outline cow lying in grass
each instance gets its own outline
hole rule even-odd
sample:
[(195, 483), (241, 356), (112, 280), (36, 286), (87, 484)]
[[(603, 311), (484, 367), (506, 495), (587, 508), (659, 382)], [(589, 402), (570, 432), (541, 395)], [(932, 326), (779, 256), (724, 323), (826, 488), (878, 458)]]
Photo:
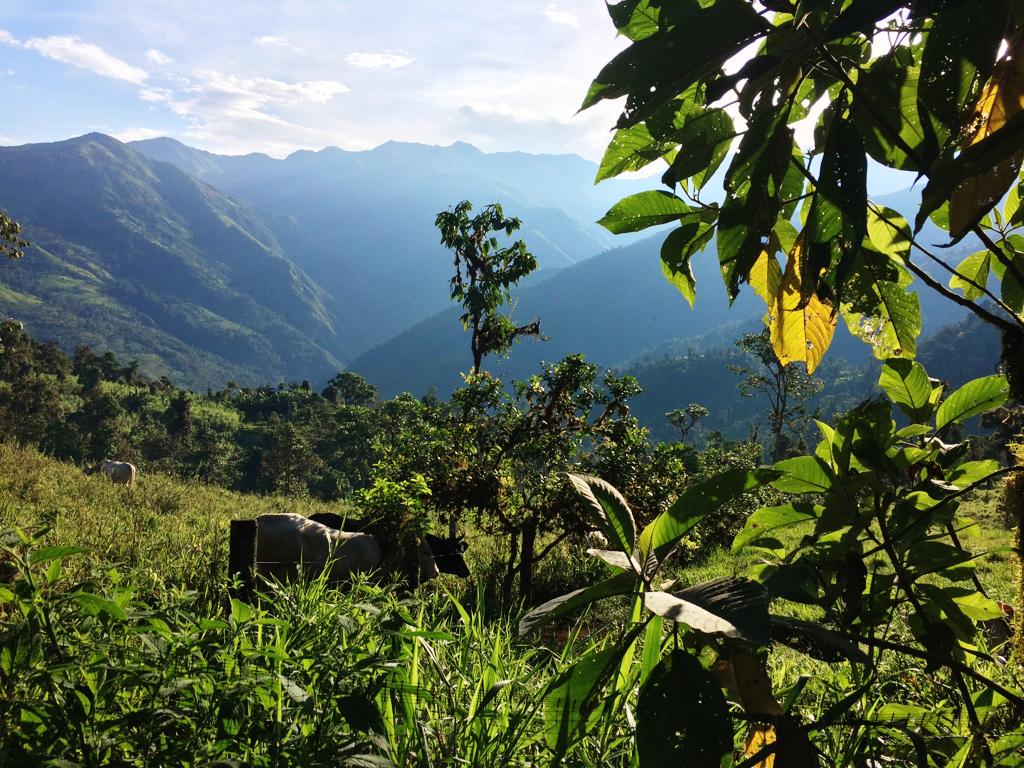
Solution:
[(85, 470), (85, 473), (91, 475), (98, 472), (104, 475), (107, 479), (116, 484), (132, 487), (136, 478), (137, 468), (131, 463), (106, 459)]
[(351, 574), (381, 568), (386, 562), (409, 558), (416, 560), (406, 564), (401, 575), (408, 581), (426, 581), (437, 577), (439, 572), (431, 553), (429, 544), (424, 540), (417, 540), (415, 550), (400, 558), (388, 557), (377, 537), (371, 534), (336, 530), (321, 523), (297, 514), (264, 514), (256, 518), (255, 573), (285, 581), (294, 580), (299, 574), (300, 566), (305, 577), (318, 576), (330, 561), (328, 577), (331, 582), (341, 581)]
[[(430, 534), (426, 534), (425, 538), (437, 567), (440, 572), (454, 575), (463, 578), (470, 577), (470, 572), (464, 557), (467, 545), (463, 537), (449, 538), (443, 538)], [(308, 519), (321, 523), (333, 529), (348, 532), (367, 532), (368, 524), (364, 521), (349, 517), (344, 517), (335, 513), (318, 513), (311, 515)]]

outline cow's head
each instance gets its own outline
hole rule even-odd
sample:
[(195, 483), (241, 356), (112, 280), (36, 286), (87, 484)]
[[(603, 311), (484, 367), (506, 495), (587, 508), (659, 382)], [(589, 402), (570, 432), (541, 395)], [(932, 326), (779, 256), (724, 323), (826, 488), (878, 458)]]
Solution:
[(464, 578), (471, 575), (463, 555), (468, 547), (463, 537), (443, 538), (430, 534), (426, 534), (426, 542), (428, 543), (438, 570), (443, 573), (447, 573)]

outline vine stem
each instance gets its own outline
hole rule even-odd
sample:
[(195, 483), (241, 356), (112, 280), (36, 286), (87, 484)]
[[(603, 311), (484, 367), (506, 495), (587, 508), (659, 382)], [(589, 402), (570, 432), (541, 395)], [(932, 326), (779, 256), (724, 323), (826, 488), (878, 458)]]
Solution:
[[(911, 235), (910, 245), (918, 250), (949, 273), (976, 288), (987, 296), (1001, 309), (1016, 320), (1019, 324), (1024, 325), (1019, 319), (1014, 311), (984, 285), (980, 284), (971, 278), (952, 267), (929, 250), (917, 242), (916, 236)], [(899, 227), (886, 216), (881, 208), (869, 200), (869, 205), (877, 216), (896, 232), (900, 231)]]

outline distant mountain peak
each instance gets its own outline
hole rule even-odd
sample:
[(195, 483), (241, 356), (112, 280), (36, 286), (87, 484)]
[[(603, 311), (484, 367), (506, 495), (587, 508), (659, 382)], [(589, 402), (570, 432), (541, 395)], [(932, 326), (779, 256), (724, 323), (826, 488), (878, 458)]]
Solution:
[(72, 146), (79, 146), (89, 144), (98, 144), (107, 148), (123, 151), (126, 147), (124, 143), (113, 137), (103, 133), (97, 132), (91, 132), (59, 142), (54, 142), (54, 144), (64, 144)]

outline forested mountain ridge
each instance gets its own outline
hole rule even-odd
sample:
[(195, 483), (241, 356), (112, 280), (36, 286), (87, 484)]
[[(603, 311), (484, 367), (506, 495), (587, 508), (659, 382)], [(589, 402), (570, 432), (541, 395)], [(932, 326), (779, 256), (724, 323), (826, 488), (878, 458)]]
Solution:
[[(587, 359), (605, 367), (627, 368), (642, 358), (679, 357), (695, 347), (702, 351), (728, 350), (741, 334), (762, 327), (765, 304), (746, 286), (730, 307), (722, 282), (713, 244), (691, 261), (698, 296), (692, 309), (680, 292), (663, 277), (659, 255), (664, 237), (657, 235), (616, 248), (559, 272), (544, 282), (514, 290), (515, 318), (522, 323), (539, 318), (546, 341), (527, 340), (516, 346), (509, 359), (488, 359), (486, 369), (505, 379), (524, 379), (538, 371), (540, 361), (555, 361), (569, 354), (583, 353)], [(418, 396), (433, 388), (444, 396), (460, 384), (459, 372), (470, 369), (469, 336), (462, 329), (454, 307), (416, 325), (354, 359), (349, 366), (376, 386), (387, 397), (406, 390)], [(928, 290), (919, 291), (922, 329), (929, 334), (964, 317), (964, 311)], [(858, 367), (872, 359), (871, 347), (851, 335), (841, 320), (826, 360), (839, 359)]]
[(37, 337), (58, 339), (65, 347), (88, 343), (141, 362), (145, 370), (197, 386), (209, 386), (233, 378), (251, 382), (290, 375), (324, 376), (337, 369), (347, 349), (328, 295), (285, 255), (280, 243), (253, 207), (192, 178), (169, 164), (152, 162), (116, 140), (98, 133), (62, 142), (0, 148), (0, 206), (20, 222), (33, 246), (23, 260), (6, 265), (0, 291), (0, 312), (25, 321)]
[(332, 147), (317, 151), (299, 151), (280, 161), (264, 155), (223, 156), (192, 149), (169, 138), (133, 142), (132, 147), (149, 157), (170, 163), (277, 216), (271, 224), (297, 264), (340, 301), (360, 310), (351, 314), (363, 322), (358, 334), (362, 352), (447, 308), (451, 257), (441, 246), (434, 224), (436, 213), (466, 199), (478, 207), (494, 202), (504, 205), (506, 215), (522, 219), (521, 237), (536, 256), (542, 273), (567, 267), (614, 247), (635, 241), (637, 237), (616, 238), (595, 222), (621, 197), (649, 186), (649, 180), (612, 181), (594, 185), (597, 165), (574, 155), (534, 155), (523, 153), (485, 153), (464, 142), (444, 147), (391, 141), (367, 151), (351, 152)]
[[(546, 341), (526, 340), (514, 346), (509, 359), (490, 358), (484, 368), (505, 379), (524, 379), (538, 371), (541, 360), (552, 362), (570, 354), (583, 353), (588, 360), (610, 368), (676, 337), (692, 338), (737, 321), (754, 320), (762, 311), (758, 298), (749, 293), (740, 296), (730, 313), (713, 259), (695, 260), (694, 266), (701, 296), (693, 309), (662, 274), (659, 261), (660, 237), (654, 237), (606, 252), (560, 272), (544, 282), (514, 290), (514, 319), (526, 323), (538, 317)], [(445, 395), (460, 384), (459, 373), (470, 369), (469, 336), (461, 327), (458, 310), (453, 308), (419, 324), (352, 361), (351, 368), (379, 388), (384, 397), (407, 391), (419, 395), (433, 388)]]
[[(650, 186), (650, 180), (593, 184), (594, 165), (578, 157), (481, 152), (466, 144), (438, 147), (390, 142), (367, 152), (299, 152), (282, 161), (263, 155), (219, 156), (163, 138), (126, 145), (98, 133), (63, 142), (0, 149), (0, 205), (24, 225), (34, 247), (24, 261), (7, 267), (0, 288), (0, 312), (25, 320), (34, 336), (59, 340), (67, 349), (84, 342), (141, 362), (144, 371), (199, 388), (222, 386), (228, 378), (249, 384), (288, 379), (323, 380), (349, 364), (388, 395), (407, 390), (421, 395), (433, 387), (443, 396), (460, 384), (459, 372), (468, 369), (468, 340), (447, 297), (452, 257), (439, 245), (433, 215), (465, 195), (479, 204), (499, 198), (524, 224), (519, 233), (544, 266), (517, 289), (515, 316), (525, 322), (539, 317), (548, 342), (518, 344), (510, 360), (490, 360), (489, 369), (506, 378), (524, 378), (538, 371), (539, 363), (579, 352), (609, 368), (666, 346), (685, 353), (693, 339), (716, 330), (716, 346), (725, 347), (763, 312), (762, 305), (746, 290), (730, 314), (713, 252), (693, 259), (699, 294), (694, 310), (661, 275), (659, 236), (643, 240), (612, 236), (593, 221), (623, 193)], [(935, 297), (922, 293), (925, 329), (931, 330), (960, 316), (950, 305), (931, 307)], [(841, 331), (830, 355), (864, 357), (868, 349)]]
[(300, 152), (284, 161), (258, 155), (231, 157), (212, 155), (166, 139), (127, 145), (100, 133), (60, 142), (0, 148), (0, 207), (20, 222), (33, 246), (23, 261), (7, 266), (0, 284), (0, 313), (26, 321), (34, 336), (57, 339), (66, 348), (89, 343), (141, 362), (144, 371), (200, 388), (221, 386), (228, 378), (250, 384), (294, 378), (322, 381), (352, 358), (448, 306), (450, 255), (440, 246), (433, 216), (465, 196), (477, 203), (505, 200), (508, 213), (524, 219), (523, 234), (544, 268), (526, 282), (539, 283), (558, 268), (592, 256), (616, 240), (594, 222), (612, 201), (641, 182), (593, 186), (596, 166), (576, 156), (488, 155), (464, 144), (443, 147), (390, 143), (368, 152)]

